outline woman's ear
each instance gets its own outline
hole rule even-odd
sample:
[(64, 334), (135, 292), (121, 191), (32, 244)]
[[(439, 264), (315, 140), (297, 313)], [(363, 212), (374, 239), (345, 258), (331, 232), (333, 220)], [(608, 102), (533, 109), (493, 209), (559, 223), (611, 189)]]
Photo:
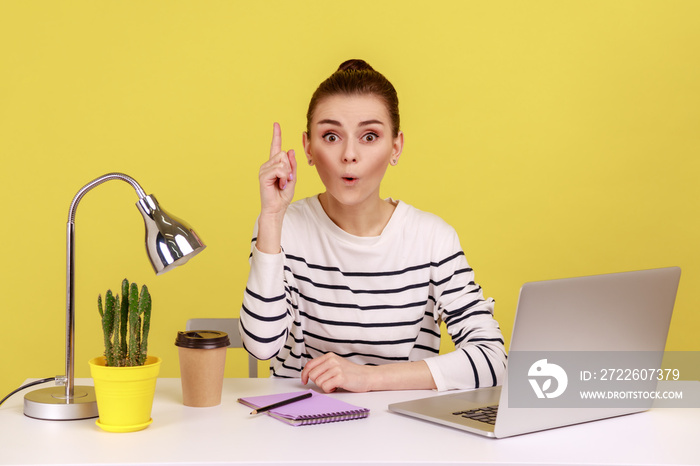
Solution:
[(302, 140), (305, 152), (309, 166), (313, 166), (313, 159), (310, 150), (310, 140), (309, 136), (307, 132), (303, 132), (302, 136)]
[(397, 165), (398, 161), (403, 149), (404, 139), (403, 131), (402, 133), (400, 130), (397, 136), (394, 140), (392, 149), (392, 153), (390, 161), (391, 165), (393, 166)]

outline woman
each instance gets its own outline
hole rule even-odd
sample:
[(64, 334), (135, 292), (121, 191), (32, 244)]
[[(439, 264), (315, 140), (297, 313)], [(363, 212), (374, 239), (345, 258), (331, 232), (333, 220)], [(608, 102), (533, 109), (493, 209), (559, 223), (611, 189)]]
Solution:
[[(261, 209), (252, 241), (251, 267), (240, 316), (241, 332), (246, 349), (258, 359), (271, 359), (272, 375), (310, 380), (327, 393), (339, 388), (351, 391), (402, 389), (448, 389), (500, 385), (506, 358), (501, 332), (493, 316), (493, 299), (484, 299), (463, 254), (456, 232), (441, 219), (393, 199), (380, 199), (380, 184), (389, 165), (397, 165), (405, 139), (399, 128), (398, 98), (392, 84), (362, 60), (349, 60), (318, 87), (310, 102), (303, 142), (307, 162), (316, 168), (326, 190), (319, 195), (292, 203), (297, 176), (295, 151), (282, 151), (280, 126), (275, 122), (269, 160), (259, 170)], [(439, 356), (440, 324), (443, 320), (456, 346), (456, 351)]]

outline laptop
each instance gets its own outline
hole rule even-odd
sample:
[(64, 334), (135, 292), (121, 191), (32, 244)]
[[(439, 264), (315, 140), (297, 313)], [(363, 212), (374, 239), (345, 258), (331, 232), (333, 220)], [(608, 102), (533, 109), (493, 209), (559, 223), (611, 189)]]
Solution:
[[(678, 267), (664, 268), (526, 283), (521, 287), (509, 351), (508, 370), (502, 386), (484, 388), (390, 404), (389, 411), (491, 437), (501, 438), (644, 411), (650, 408), (652, 400), (646, 402), (637, 400), (633, 403), (599, 401), (592, 406), (578, 406), (576, 401), (554, 405), (560, 392), (564, 392), (568, 381), (568, 394), (579, 395), (575, 384), (590, 383), (609, 376), (608, 370), (626, 369), (611, 361), (620, 356), (641, 355), (646, 359), (639, 365), (649, 371), (660, 368), (681, 273)], [(610, 363), (601, 364), (605, 373), (591, 369), (579, 370), (579, 362), (568, 359), (598, 357), (602, 354)], [(567, 369), (568, 379), (553, 377), (542, 382), (536, 376), (543, 365)], [(648, 376), (654, 390), (657, 382)], [(531, 367), (529, 357), (535, 360)]]

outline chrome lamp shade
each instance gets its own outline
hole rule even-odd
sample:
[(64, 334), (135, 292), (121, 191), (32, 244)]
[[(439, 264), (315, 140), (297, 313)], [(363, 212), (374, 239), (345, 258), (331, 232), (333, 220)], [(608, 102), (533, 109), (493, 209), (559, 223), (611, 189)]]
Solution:
[(75, 335), (74, 312), (75, 308), (74, 289), (75, 239), (75, 217), (78, 204), (84, 195), (93, 188), (109, 180), (121, 180), (130, 184), (138, 194), (139, 199), (136, 204), (144, 219), (146, 234), (146, 249), (155, 273), (159, 275), (185, 263), (200, 252), (206, 247), (194, 230), (185, 222), (171, 215), (160, 207), (154, 195), (147, 195), (133, 178), (121, 173), (109, 173), (90, 182), (77, 193), (70, 206), (67, 229), (66, 300), (66, 376), (57, 376), (57, 381), (65, 383), (64, 387), (58, 386), (36, 390), (26, 394), (24, 400), (24, 414), (33, 418), (49, 420), (69, 420), (93, 418), (98, 416), (94, 387), (88, 386), (74, 386), (74, 363)]
[(143, 217), (145, 223), (147, 252), (152, 265), (157, 275), (167, 272), (178, 266), (183, 264), (200, 252), (206, 247), (193, 229), (184, 221), (170, 214), (161, 208), (154, 195), (148, 195), (138, 200), (137, 206)]

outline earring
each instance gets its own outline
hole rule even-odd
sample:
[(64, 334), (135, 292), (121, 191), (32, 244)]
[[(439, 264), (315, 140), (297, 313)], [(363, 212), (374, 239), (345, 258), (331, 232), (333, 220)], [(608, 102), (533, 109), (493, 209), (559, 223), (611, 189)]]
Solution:
[(313, 166), (313, 162), (312, 159), (309, 158), (308, 161), (309, 166)]
[(396, 166), (398, 162), (398, 159), (391, 159), (390, 163), (392, 166)]

